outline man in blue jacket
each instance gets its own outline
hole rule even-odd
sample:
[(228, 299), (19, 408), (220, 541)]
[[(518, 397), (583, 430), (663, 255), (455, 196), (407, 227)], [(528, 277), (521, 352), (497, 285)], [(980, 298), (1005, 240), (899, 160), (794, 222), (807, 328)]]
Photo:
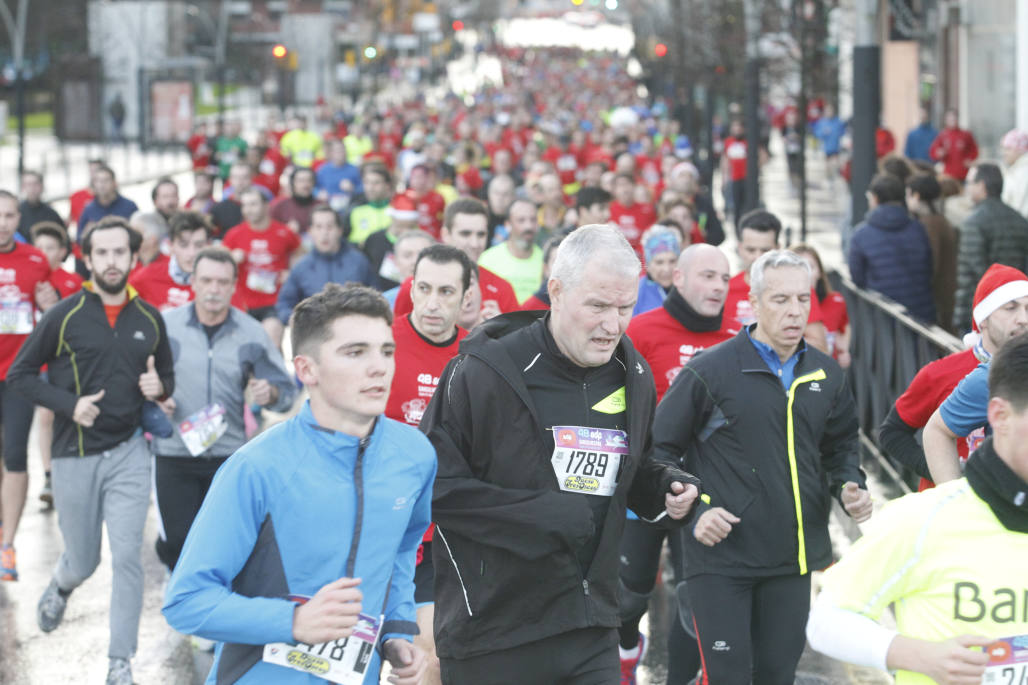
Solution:
[(415, 428), (383, 417), (394, 369), (391, 311), (382, 296), (368, 288), (331, 285), (298, 305), (290, 321), (295, 370), (311, 395), (299, 413), (239, 449), (220, 469), (192, 527), (168, 587), (163, 612), (173, 629), (220, 642), (207, 683), (379, 683), (380, 651), (392, 666), (391, 683), (417, 685), (424, 672), (425, 656), (411, 641), (416, 628), (413, 579), (416, 550), (429, 523), (436, 454), (427, 439)]
[(934, 323), (936, 319), (933, 285), (933, 258), (925, 228), (906, 209), (904, 184), (897, 178), (885, 173), (874, 176), (867, 193), (870, 209), (864, 221), (856, 228), (850, 243), (848, 262), (852, 280), (858, 287), (874, 290), (905, 306), (911, 315), (927, 323)]
[(343, 240), (343, 230), (338, 215), (329, 206), (323, 205), (313, 209), (309, 232), (314, 249), (295, 264), (280, 291), (275, 311), (283, 325), (287, 324), (294, 307), (303, 299), (321, 291), (327, 283), (343, 284), (350, 282), (372, 285), (376, 279), (364, 254), (354, 246)]

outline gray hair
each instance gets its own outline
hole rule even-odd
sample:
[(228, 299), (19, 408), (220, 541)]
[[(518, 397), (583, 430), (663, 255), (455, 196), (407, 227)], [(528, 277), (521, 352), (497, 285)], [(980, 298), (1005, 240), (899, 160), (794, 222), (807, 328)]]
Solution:
[(766, 288), (766, 271), (770, 269), (787, 268), (798, 268), (803, 269), (809, 282), (812, 272), (810, 265), (803, 257), (789, 250), (772, 250), (759, 257), (751, 267), (749, 274), (751, 293), (758, 298)]
[(132, 227), (140, 232), (144, 237), (151, 236), (162, 238), (169, 234), (169, 228), (167, 223), (163, 216), (156, 212), (148, 212), (136, 211), (131, 217), (129, 223)]
[(631, 277), (637, 277), (642, 269), (641, 264), (634, 250), (619, 230), (611, 224), (592, 224), (578, 228), (572, 232), (560, 243), (550, 277), (559, 280), (567, 288), (572, 288), (581, 281), (586, 266), (594, 257), (602, 259), (604, 271), (611, 271)]
[(398, 236), (393, 246), (394, 251), (398, 249), (403, 242), (412, 239), (422, 239), (427, 240), (430, 244), (434, 244), (437, 242), (431, 234), (419, 229), (413, 229), (405, 231)]

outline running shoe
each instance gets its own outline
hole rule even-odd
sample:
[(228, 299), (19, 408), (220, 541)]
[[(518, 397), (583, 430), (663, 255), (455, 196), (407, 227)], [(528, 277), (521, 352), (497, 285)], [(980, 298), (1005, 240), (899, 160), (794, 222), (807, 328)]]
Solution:
[(53, 507), (53, 497), (51, 481), (51, 476), (46, 474), (44, 485), (39, 495), (39, 499), (49, 507)]
[(646, 637), (641, 633), (639, 633), (638, 651), (636, 656), (631, 658), (620, 657), (621, 677), (620, 681), (621, 685), (636, 685), (636, 671), (646, 651)]
[(108, 674), (106, 680), (106, 685), (133, 685), (131, 667), (129, 660), (124, 658), (110, 658)]
[(41, 598), (37, 607), (37, 619), (40, 629), (44, 632), (52, 632), (62, 621), (67, 602), (68, 593), (62, 593), (55, 580), (51, 579), (50, 583)]
[(0, 547), (0, 581), (18, 581), (18, 576), (16, 565), (16, 555), (13, 546), (7, 545)]

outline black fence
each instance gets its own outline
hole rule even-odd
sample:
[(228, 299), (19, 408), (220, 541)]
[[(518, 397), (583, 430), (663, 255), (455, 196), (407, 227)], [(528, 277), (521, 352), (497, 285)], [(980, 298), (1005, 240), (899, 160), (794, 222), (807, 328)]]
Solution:
[(963, 349), (962, 341), (938, 326), (925, 324), (910, 316), (903, 306), (876, 292), (859, 289), (848, 279), (834, 272), (829, 276), (834, 288), (845, 296), (851, 327), (850, 348), (852, 363), (849, 369), (849, 379), (856, 399), (864, 461), (877, 460), (883, 467), (909, 483), (914, 479), (881, 453), (877, 439), (878, 429), (898, 396), (904, 392), (919, 369), (930, 362)]

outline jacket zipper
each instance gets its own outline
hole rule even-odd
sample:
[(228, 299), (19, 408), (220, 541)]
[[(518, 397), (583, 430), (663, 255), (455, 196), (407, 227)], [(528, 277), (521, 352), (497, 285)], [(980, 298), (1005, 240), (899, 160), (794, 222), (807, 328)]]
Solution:
[(457, 575), (459, 583), (461, 587), (464, 598), (465, 604), (469, 617), (473, 615), (469, 600), (466, 586), (461, 573), (451, 549), (441, 528), (437, 524), (435, 531), (438, 535), (446, 548), (448, 555)]
[(353, 536), (346, 564), (345, 576), (349, 578), (354, 577), (356, 559), (362, 527), (364, 512), (363, 467), (363, 457), (366, 449), (370, 442), (370, 437), (365, 437), (360, 439), (354, 471), (354, 482), (357, 504)]

